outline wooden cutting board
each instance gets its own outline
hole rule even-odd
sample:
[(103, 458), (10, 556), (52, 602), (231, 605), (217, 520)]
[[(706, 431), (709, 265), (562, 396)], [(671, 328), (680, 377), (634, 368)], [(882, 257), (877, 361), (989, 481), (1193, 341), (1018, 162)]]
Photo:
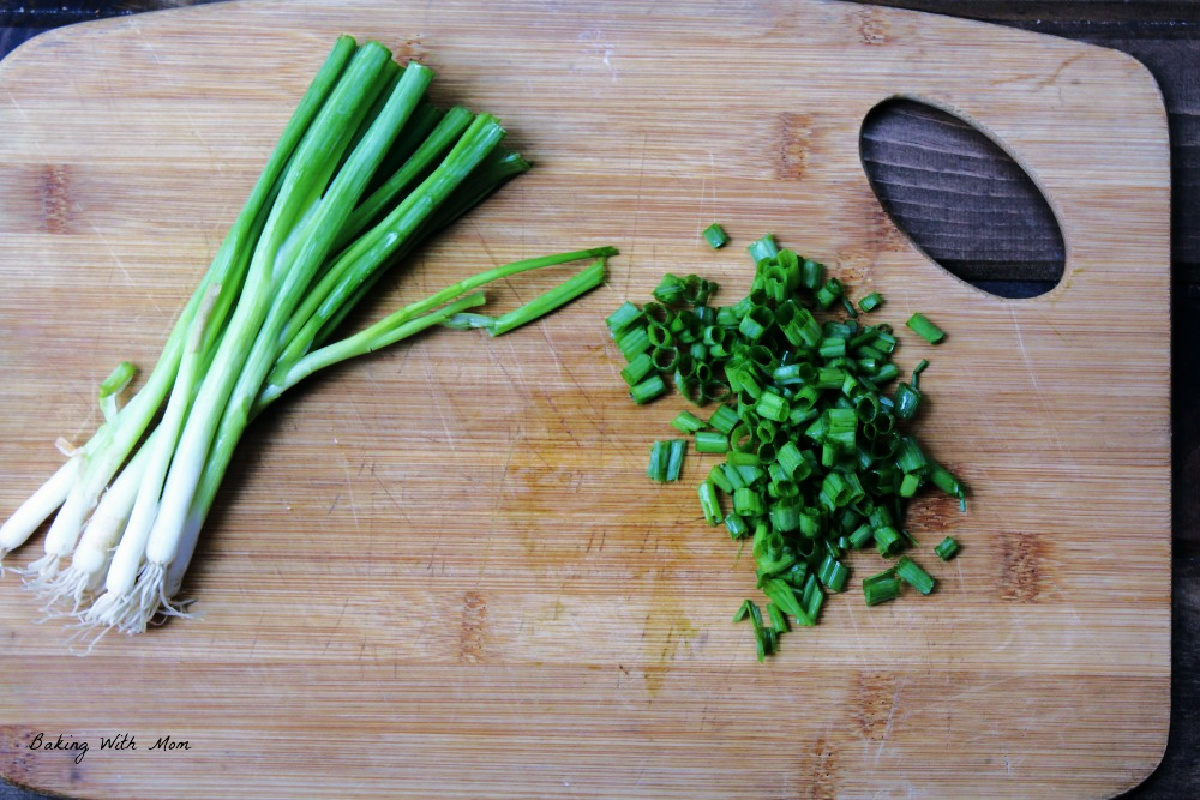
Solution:
[[(438, 69), (435, 97), (497, 112), (536, 166), (383, 286), (374, 314), (494, 263), (595, 244), (620, 246), (608, 285), (546, 321), (500, 340), (446, 330), (332, 372), (263, 418), (245, 442), (190, 576), (198, 617), (134, 638), (109, 636), (85, 659), (70, 652), (64, 620), (37, 625), (38, 604), (11, 573), (0, 582), (0, 773), (17, 783), (86, 798), (541, 797), (1057, 798), (1109, 796), (1140, 781), (1158, 762), (1168, 733), (1169, 703), (1168, 138), (1163, 106), (1150, 74), (1128, 56), (1075, 43), (935, 16), (838, 3), (415, 2), (272, 0), (192, 8), (52, 31), (0, 63), (0, 513), (6, 514), (60, 463), (55, 437), (83, 441), (95, 425), (94, 386), (123, 358), (149, 366), (335, 33), (375, 38)], [(750, 630), (729, 615), (754, 589), (749, 555), (700, 520), (692, 481), (661, 488), (643, 477), (648, 447), (683, 404), (674, 398), (639, 410), (628, 401), (602, 319), (625, 298), (641, 302), (665, 270), (702, 272), (739, 298), (752, 277), (743, 245), (766, 232), (835, 268), (858, 293), (883, 291), (893, 325), (920, 309), (951, 332), (936, 350), (909, 335), (899, 354), (904, 367), (930, 356), (923, 437), (975, 490), (968, 512), (936, 496), (917, 503), (911, 522), (940, 591), (867, 610), (857, 589), (829, 601), (820, 627), (788, 634), (776, 659), (756, 664)], [(876, 104), (900, 94), (946, 108), (988, 132), (1026, 167), (1059, 217), (1068, 254), (1063, 284), (1038, 299), (1002, 300), (973, 289), (929, 262), (881, 211), (859, 163), (860, 122)], [(567, 273), (511, 281), (495, 295), (499, 306), (530, 296)], [(950, 533), (965, 545), (958, 561), (939, 565), (926, 549)], [(715, 219), (727, 225), (735, 245), (714, 254), (699, 235)], [(87, 754), (30, 750), (36, 736), (90, 744)], [(100, 751), (100, 738), (126, 733), (138, 750)], [(187, 748), (152, 750), (160, 736)], [(39, 540), (15, 560), (36, 558)]]

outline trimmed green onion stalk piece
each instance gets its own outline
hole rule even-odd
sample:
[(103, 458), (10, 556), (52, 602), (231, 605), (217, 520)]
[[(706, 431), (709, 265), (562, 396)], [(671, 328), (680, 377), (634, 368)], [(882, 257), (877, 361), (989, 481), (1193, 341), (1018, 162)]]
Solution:
[[(709, 459), (697, 489), (701, 517), (712, 527), (722, 522), (731, 539), (751, 543), (757, 583), (767, 599), (767, 626), (756, 603), (747, 599), (735, 618), (752, 620), (759, 659), (776, 651), (779, 637), (791, 628), (816, 625), (827, 595), (842, 593), (850, 581), (850, 551), (874, 550), (890, 568), (862, 582), (868, 606), (898, 598), (905, 583), (922, 595), (933, 592), (937, 580), (906, 554), (917, 545), (904, 526), (907, 503), (930, 488), (965, 501), (963, 483), (930, 456), (908, 427), (924, 403), (920, 379), (929, 362), (919, 361), (908, 382), (896, 382), (902, 372), (893, 359), (899, 341), (891, 324), (862, 322), (844, 284), (816, 260), (802, 257), (767, 235), (747, 247), (756, 268), (748, 296), (730, 305), (711, 304), (717, 286), (695, 275), (666, 274), (654, 290), (654, 299), (641, 307), (626, 300), (606, 320), (607, 329), (628, 363), (621, 373), (635, 403), (646, 403), (676, 391), (697, 406), (716, 405), (710, 412), (681, 410), (670, 424), (693, 441), (694, 458)], [(648, 471), (655, 480), (668, 481), (669, 443), (655, 442)], [(945, 335), (919, 313), (908, 323), (918, 334), (938, 341)], [(885, 306), (881, 294), (871, 293), (857, 303), (862, 312), (877, 312)], [(958, 545), (949, 537), (935, 551), (941, 559), (952, 557)]]
[[(339, 325), (387, 269), (530, 166), (519, 155), (500, 147), (506, 131), (492, 115), (456, 108), (443, 113), (426, 98), (434, 72), (418, 63), (397, 64), (383, 45), (340, 37), (292, 116), (241, 211), (170, 334), (158, 362), (142, 386), (122, 408), (115, 402), (134, 376), (133, 366), (123, 363), (100, 387), (105, 424), (0, 527), (0, 558), (21, 545), (52, 515), (42, 557), (23, 571), (50, 607), (62, 604), (98, 637), (109, 629), (138, 633), (157, 615), (183, 614), (177, 593), (238, 441), (251, 419), (290, 388), (320, 369), (385, 347), (433, 327), (485, 330), (491, 337), (505, 334), (559, 309), (602, 283), (615, 248), (599, 247), (513, 262), (459, 281), (353, 335), (340, 336)], [(494, 317), (476, 312), (487, 300), (480, 288), (526, 271), (579, 261), (591, 262), (572, 277), (517, 309)], [(641, 312), (626, 307), (609, 322), (614, 331), (633, 328)], [(666, 473), (679, 478), (686, 439), (668, 454)], [(645, 368), (631, 384), (660, 378)]]
[(955, 557), (960, 548), (959, 543), (953, 538), (948, 536), (934, 548), (936, 554), (941, 560), (946, 561), (950, 560)]
[(927, 318), (920, 312), (916, 312), (911, 316), (906, 325), (930, 344), (939, 344), (945, 337), (945, 332)]
[(890, 570), (867, 578), (863, 582), (863, 592), (866, 605), (873, 606), (893, 600), (900, 596), (900, 580)]
[(728, 241), (728, 237), (722, 226), (718, 223), (714, 223), (704, 230), (703, 235), (708, 244), (714, 249), (718, 249), (724, 246)]

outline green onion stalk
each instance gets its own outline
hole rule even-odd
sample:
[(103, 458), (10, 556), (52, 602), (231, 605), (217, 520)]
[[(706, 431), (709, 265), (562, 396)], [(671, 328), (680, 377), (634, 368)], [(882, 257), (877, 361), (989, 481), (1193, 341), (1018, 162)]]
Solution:
[[(548, 314), (602, 283), (614, 248), (596, 247), (510, 263), (460, 281), (352, 335), (339, 338), (341, 323), (386, 270), (530, 165), (500, 144), (506, 132), (495, 117), (458, 108), (443, 112), (426, 99), (433, 72), (418, 63), (398, 64), (384, 45), (340, 37), (299, 104), (240, 213), (174, 327), (150, 376), (122, 409), (115, 398), (133, 376), (132, 366), (123, 363), (101, 387), (100, 400), (106, 421), (0, 528), (0, 559), (26, 542), (52, 514), (42, 556), (21, 571), (51, 609), (60, 609), (99, 631), (142, 632), (155, 616), (184, 613), (176, 599), (201, 532), (241, 436), (253, 418), (297, 383), (326, 367), (382, 348), (436, 326), (500, 335)], [(584, 270), (524, 306), (495, 318), (476, 312), (487, 300), (479, 288), (522, 272), (582, 260), (591, 262)]]

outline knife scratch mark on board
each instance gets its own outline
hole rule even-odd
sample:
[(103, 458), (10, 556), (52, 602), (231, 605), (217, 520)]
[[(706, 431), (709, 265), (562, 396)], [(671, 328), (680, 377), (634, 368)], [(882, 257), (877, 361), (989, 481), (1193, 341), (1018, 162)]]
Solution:
[[(108, 252), (115, 269), (119, 270), (124, 277), (129, 287), (139, 288), (138, 282), (134, 279), (127, 266), (103, 231), (93, 222), (89, 221), (88, 226), (92, 232)], [(152, 307), (159, 316), (165, 313), (163, 309), (152, 294), (145, 293), (146, 301)]]
[[(628, 248), (629, 260), (632, 264), (636, 251), (636, 244), (639, 239), (639, 224), (644, 190), (646, 154), (647, 150), (648, 134), (643, 133), (638, 156), (638, 175), (632, 215), (633, 221)], [(631, 288), (632, 270), (626, 270), (626, 284), (623, 292), (627, 298), (630, 294)]]
[[(156, 67), (160, 68), (164, 74), (169, 74), (169, 69), (164, 63), (153, 40), (144, 36), (140, 20), (135, 16), (132, 20), (131, 28), (143, 44), (146, 50)], [(200, 127), (189, 110), (188, 103), (180, 104), (179, 109), (190, 125), (190, 132), (198, 144), (210, 155), (216, 155), (207, 141), (201, 134)], [(220, 159), (214, 157), (213, 162), (216, 169), (221, 169), (222, 163)]]
[(458, 450), (455, 434), (448, 420), (442, 402), (437, 401), (448, 399), (443, 390), (441, 398), (434, 397), (435, 387), (437, 386), (427, 350), (422, 350), (424, 369), (427, 378), (426, 383), (430, 390), (430, 399), (439, 416), (446, 438), (446, 442), (453, 453), (457, 454)]
[[(1021, 325), (1014, 308), (1010, 304), (1009, 309), (1018, 348), (1022, 358), (1025, 369), (1038, 402), (1041, 407), (1044, 420), (1054, 419), (1052, 404), (1048, 401), (1044, 390), (1039, 381), (1034, 363), (1024, 342)], [(1047, 438), (1052, 441), (1056, 450), (1060, 452), (1066, 451), (1054, 425), (1046, 426)]]
[(890, 707), (886, 719), (885, 725), (878, 742), (873, 759), (873, 766), (877, 766), (885, 746), (892, 732), (897, 711), (900, 706), (900, 697), (906, 682), (902, 681), (895, 688), (892, 694)]
[(342, 454), (344, 470), (349, 498), (350, 509), (356, 530), (361, 530), (360, 522), (357, 509), (357, 500), (355, 495), (353, 478), (350, 469), (350, 463), (343, 452)]

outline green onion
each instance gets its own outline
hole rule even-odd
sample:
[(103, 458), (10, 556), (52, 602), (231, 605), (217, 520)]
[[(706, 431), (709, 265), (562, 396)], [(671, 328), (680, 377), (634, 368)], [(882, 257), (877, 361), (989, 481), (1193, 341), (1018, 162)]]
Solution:
[(775, 530), (782, 532), (798, 530), (800, 526), (801, 509), (798, 503), (784, 503), (780, 502), (771, 506), (768, 513), (771, 527)]
[(675, 439), (670, 441), (669, 455), (666, 476), (666, 481), (676, 481), (680, 479), (682, 472), (682, 467), (687, 448), (687, 440), (683, 439)]
[(682, 439), (656, 440), (651, 447), (647, 471), (648, 477), (657, 482), (671, 482), (679, 480), (682, 470), (682, 466), (686, 450), (687, 440)]
[(899, 496), (906, 498), (910, 498), (915, 495), (921, 483), (920, 477), (914, 473), (906, 473), (902, 480), (898, 492)]
[(816, 293), (816, 303), (823, 309), (829, 309), (838, 299), (842, 297), (843, 290), (843, 286), (840, 280), (834, 277), (830, 277), (826, 282)]
[(666, 384), (660, 376), (655, 375), (635, 385), (630, 390), (630, 395), (636, 404), (643, 404), (662, 396), (667, 390)]
[(719, 464), (715, 464), (711, 467), (708, 479), (715, 487), (727, 494), (732, 494), (734, 487), (726, 475), (725, 465)]
[(948, 470), (939, 465), (934, 465), (930, 473), (930, 480), (941, 490), (947, 494), (960, 500), (960, 508), (965, 511), (966, 501), (966, 490), (956, 477)]
[(773, 578), (763, 582), (762, 589), (764, 593), (774, 603), (779, 606), (781, 610), (799, 621), (807, 621), (808, 615), (801, 603), (801, 599), (796, 596), (795, 589), (782, 578)]
[(106, 421), (110, 423), (116, 419), (119, 409), (117, 403), (118, 396), (126, 388), (136, 375), (138, 368), (131, 362), (126, 361), (120, 363), (101, 384), (98, 391), (98, 402)]
[(929, 320), (921, 312), (915, 312), (906, 323), (908, 327), (931, 344), (939, 344), (945, 337), (945, 332), (940, 328)]
[(788, 630), (789, 628), (785, 615), (778, 605), (772, 602), (768, 602), (767, 607), (768, 618), (770, 619), (772, 627), (775, 630), (777, 635)]
[(830, 554), (825, 557), (817, 573), (819, 581), (830, 591), (836, 593), (843, 591), (849, 572), (848, 567)]
[(849, 537), (849, 545), (855, 549), (861, 549), (874, 541), (874, 533), (869, 524), (863, 524), (854, 530)]
[(728, 451), (729, 447), (728, 437), (724, 434), (718, 431), (695, 431), (695, 445), (698, 452), (709, 453), (723, 453)]
[(779, 248), (774, 238), (771, 234), (767, 234), (747, 247), (751, 257), (756, 263), (776, 257), (779, 252)]
[(614, 333), (614, 339), (618, 347), (627, 361), (631, 361), (638, 355), (651, 349), (651, 343), (647, 327), (638, 323), (629, 327), (624, 328)]
[(883, 301), (882, 295), (878, 293), (870, 293), (862, 298), (859, 303), (859, 308), (864, 312), (871, 312), (880, 306)]
[(750, 531), (749, 526), (743, 518), (735, 513), (731, 513), (725, 517), (725, 524), (730, 537), (735, 540), (745, 537)]
[(959, 543), (953, 538), (948, 536), (934, 548), (936, 554), (941, 560), (946, 561), (950, 560), (955, 557), (960, 548)]
[(901, 470), (907, 473), (916, 472), (924, 468), (929, 463), (926, 458), (915, 438), (908, 435), (900, 438), (900, 447), (896, 457), (896, 466)]
[(698, 485), (698, 493), (703, 516), (708, 523), (714, 526), (722, 522), (723, 517), (715, 487), (711, 480), (705, 480)]
[(920, 374), (929, 366), (928, 360), (922, 360), (913, 370), (911, 384), (901, 383), (897, 388), (894, 399), (897, 417), (904, 420), (909, 420), (914, 417), (921, 401), (922, 394), (918, 387)]
[(728, 242), (728, 238), (724, 230), (721, 225), (717, 223), (713, 223), (704, 230), (703, 235), (708, 244), (714, 249), (718, 249), (724, 246)]
[(897, 554), (904, 545), (903, 538), (897, 528), (886, 526), (874, 529), (873, 534), (877, 550), (881, 556), (888, 557)]
[(929, 595), (934, 589), (935, 581), (924, 569), (906, 556), (901, 556), (897, 561), (895, 568), (895, 575), (919, 591), (922, 595)]
[(734, 513), (743, 516), (754, 516), (764, 513), (764, 508), (761, 496), (748, 486), (733, 490), (733, 507)]
[(615, 333), (622, 330), (641, 319), (641, 311), (631, 302), (625, 301), (619, 308), (606, 318), (606, 324), (611, 332)]
[(685, 410), (680, 412), (670, 424), (682, 433), (694, 433), (701, 430), (706, 427), (707, 423)]
[[(339, 326), (389, 268), (530, 165), (500, 144), (506, 133), (495, 117), (457, 108), (442, 113), (425, 97), (434, 73), (420, 64), (397, 65), (384, 45), (340, 37), (291, 117), (240, 212), (167, 339), (158, 362), (140, 390), (120, 409), (115, 402), (134, 372), (124, 363), (101, 385), (100, 400), (106, 422), (0, 529), (0, 558), (26, 540), (52, 514), (43, 557), (30, 566), (30, 582), (53, 604), (65, 601), (84, 626), (140, 633), (157, 614), (179, 614), (173, 603), (236, 448), (251, 420), (293, 386), (322, 368), (376, 350), (434, 327), (484, 329), (494, 337), (541, 318), (602, 283), (613, 248), (595, 248), (504, 265), (451, 285), (349, 336)], [(572, 277), (515, 310), (494, 318), (472, 311), (487, 301), (479, 287), (533, 269), (585, 259), (597, 259)], [(630, 361), (650, 348), (636, 307), (626, 303), (606, 321), (621, 350)]]
[(740, 421), (736, 411), (728, 405), (720, 405), (709, 418), (709, 425), (722, 433), (729, 434)]
[(641, 382), (654, 368), (653, 360), (649, 354), (642, 352), (635, 356), (626, 366), (621, 372), (622, 377), (628, 386), (633, 386)]
[(685, 280), (671, 273), (667, 273), (653, 292), (653, 296), (662, 303), (668, 305), (674, 305), (684, 300), (686, 292)]
[(896, 599), (900, 594), (900, 580), (894, 576), (891, 570), (864, 579), (863, 584), (864, 599), (867, 606), (873, 606)]

